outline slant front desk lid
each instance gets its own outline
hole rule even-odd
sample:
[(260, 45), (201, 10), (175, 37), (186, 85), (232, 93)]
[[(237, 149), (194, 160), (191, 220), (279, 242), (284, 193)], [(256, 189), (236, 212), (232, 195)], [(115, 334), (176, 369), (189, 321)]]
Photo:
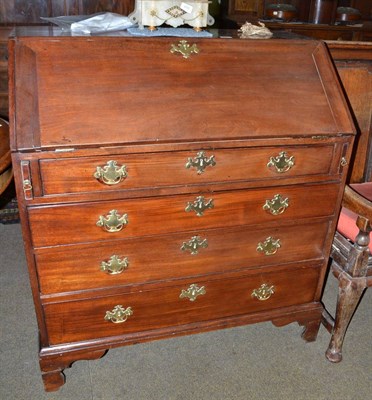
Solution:
[(350, 115), (331, 61), (324, 44), (310, 40), (256, 40), (212, 38), (184, 38), (194, 52), (182, 51), (182, 38), (169, 37), (145, 38), (105, 36), (85, 37), (57, 36), (15, 36), (9, 43), (10, 69), (11, 117), (15, 119), (12, 149), (48, 148), (86, 146), (98, 143), (103, 145), (210, 140), (352, 134), (354, 130)]

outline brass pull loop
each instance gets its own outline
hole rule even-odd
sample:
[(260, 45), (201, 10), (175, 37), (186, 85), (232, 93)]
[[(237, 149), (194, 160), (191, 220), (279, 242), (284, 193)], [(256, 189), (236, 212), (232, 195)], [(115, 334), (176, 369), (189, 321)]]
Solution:
[(267, 256), (275, 254), (277, 251), (281, 246), (280, 239), (275, 239), (272, 237), (268, 237), (263, 243), (259, 242), (256, 249), (257, 251), (262, 252)]
[(206, 290), (204, 286), (200, 287), (199, 288), (197, 284), (191, 284), (187, 290), (181, 290), (181, 293), (179, 297), (180, 299), (184, 298), (188, 298), (191, 302), (195, 301), (198, 296), (206, 294)]
[(272, 284), (272, 286), (270, 286), (267, 284), (262, 284), (258, 289), (254, 289), (252, 292), (251, 296), (252, 298), (256, 298), (261, 301), (264, 301), (269, 299), (275, 292), (275, 288)]
[(195, 54), (199, 53), (199, 50), (195, 44), (192, 45), (188, 44), (186, 40), (179, 40), (181, 41), (177, 44), (179, 45), (172, 44), (171, 47), (170, 52), (173, 54), (178, 53), (182, 54), (183, 58), (187, 59), (188, 58), (194, 53)]
[(31, 182), (29, 179), (25, 179), (24, 181), (23, 179), (23, 189), (24, 191), (28, 191), (33, 189)]
[(185, 210), (187, 212), (194, 211), (199, 217), (204, 215), (204, 211), (208, 209), (212, 209), (214, 208), (213, 199), (211, 199), (207, 201), (204, 200), (206, 199), (202, 196), (198, 196), (194, 202), (188, 202), (186, 207)]
[(100, 270), (109, 274), (112, 275), (120, 274), (121, 273), (127, 269), (129, 265), (129, 261), (127, 257), (123, 258), (125, 259), (120, 259), (118, 255), (114, 255), (110, 257), (110, 259), (106, 262), (107, 261), (102, 261), (101, 263)]
[(266, 200), (266, 201), (262, 209), (269, 212), (273, 215), (279, 215), (283, 213), (289, 205), (288, 202), (288, 198), (283, 199), (281, 195), (280, 194), (276, 194), (271, 200)]
[(205, 153), (204, 151), (200, 151), (194, 159), (190, 158), (189, 157), (185, 167), (188, 169), (192, 167), (196, 168), (197, 170), (197, 174), (199, 175), (203, 173), (205, 169), (209, 166), (213, 166), (217, 165), (215, 160), (214, 155), (213, 155), (208, 158)]
[(104, 167), (99, 167), (101, 166), (96, 167), (96, 171), (93, 176), (99, 181), (107, 185), (115, 185), (119, 183), (124, 180), (127, 176), (126, 165), (118, 166), (116, 161), (110, 159)]
[(274, 157), (270, 157), (269, 161), (267, 165), (268, 168), (274, 167), (276, 172), (281, 173), (287, 172), (289, 170), (295, 165), (295, 161), (294, 156), (292, 156), (288, 157), (287, 153), (285, 151), (281, 151), (278, 156)]
[(133, 311), (132, 311), (131, 307), (127, 307), (125, 310), (122, 305), (116, 305), (112, 311), (107, 311), (105, 315), (104, 320), (113, 322), (114, 324), (126, 322), (129, 316), (133, 315)]
[(199, 253), (199, 248), (206, 248), (208, 247), (208, 243), (207, 239), (202, 240), (199, 236), (194, 236), (187, 242), (183, 242), (181, 249), (183, 251), (190, 251), (191, 255), (195, 255)]
[(98, 220), (96, 224), (97, 226), (101, 227), (108, 232), (117, 232), (123, 229), (128, 223), (128, 218), (127, 214), (123, 214), (121, 217), (118, 213), (117, 210), (111, 210), (108, 215), (104, 216), (100, 215)]

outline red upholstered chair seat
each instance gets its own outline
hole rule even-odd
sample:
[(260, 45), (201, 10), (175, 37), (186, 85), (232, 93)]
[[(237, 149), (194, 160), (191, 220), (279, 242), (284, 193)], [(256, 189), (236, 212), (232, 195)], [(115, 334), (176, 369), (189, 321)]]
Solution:
[[(356, 225), (357, 214), (343, 207), (338, 222), (337, 231), (353, 242), (359, 231), (358, 227)], [(353, 189), (368, 200), (372, 201), (372, 182), (365, 182), (367, 183), (355, 184), (350, 185), (352, 189)], [(372, 255), (372, 233), (370, 233), (370, 239), (369, 248)]]

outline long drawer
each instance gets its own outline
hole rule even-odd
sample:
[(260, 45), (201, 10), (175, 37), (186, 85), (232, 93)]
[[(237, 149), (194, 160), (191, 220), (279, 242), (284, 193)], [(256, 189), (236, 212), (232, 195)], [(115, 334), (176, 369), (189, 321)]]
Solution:
[(47, 195), (88, 192), (107, 191), (111, 190), (184, 185), (217, 182), (248, 180), (277, 179), (290, 177), (323, 174), (329, 174), (334, 154), (334, 144), (310, 147), (298, 146), (255, 148), (206, 150), (202, 152), (181, 151), (177, 152), (165, 152), (141, 154), (114, 155), (110, 156), (55, 159), (44, 159), (40, 161), (40, 171), (43, 193)]
[(199, 196), (191, 195), (170, 196), (94, 203), (94, 202), (66, 205), (31, 207), (29, 211), (30, 225), (34, 246), (39, 247), (95, 241), (120, 239), (148, 235), (154, 235), (242, 225), (270, 224), (307, 218), (332, 216), (338, 194), (338, 184), (329, 184), (291, 187), (274, 187), (262, 190), (246, 190), (226, 192), (203, 193)]
[[(182, 249), (183, 244), (190, 241), (190, 235), (184, 233), (172, 235), (114, 241), (110, 243), (104, 242), (86, 245), (63, 246), (53, 249), (47, 248), (39, 249), (35, 255), (37, 265), (41, 294), (49, 294), (115, 286), (137, 284), (190, 277), (262, 266), (279, 265), (323, 258), (323, 240), (329, 228), (328, 221), (323, 223), (300, 225), (282, 228), (270, 228), (254, 230), (244, 227), (203, 231), (198, 231), (200, 242), (205, 244), (195, 249), (193, 255), (190, 249)], [(265, 251), (257, 250), (259, 243), (264, 243), (269, 236), (279, 240), (280, 247), (272, 254), (266, 256)]]
[(211, 280), (196, 280), (194, 284), (181, 285), (106, 297), (44, 305), (44, 309), (50, 345), (87, 340), (111, 336), (128, 335), (134, 333), (216, 319), (234, 315), (240, 315), (294, 305), (312, 302), (314, 298), (319, 272), (318, 268), (303, 268), (292, 270), (286, 270), (275, 273), (258, 273), (237, 278), (226, 278)]

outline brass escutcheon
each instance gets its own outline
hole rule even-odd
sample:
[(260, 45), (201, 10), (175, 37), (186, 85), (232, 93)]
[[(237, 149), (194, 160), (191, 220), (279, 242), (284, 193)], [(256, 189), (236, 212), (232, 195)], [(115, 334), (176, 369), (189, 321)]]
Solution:
[(263, 242), (258, 243), (256, 250), (263, 253), (268, 256), (271, 255), (275, 254), (277, 251), (281, 246), (280, 239), (274, 239), (274, 238), (270, 236), (262, 243)]
[(101, 263), (100, 270), (109, 274), (112, 275), (120, 274), (121, 273), (128, 268), (129, 264), (129, 261), (127, 257), (123, 258), (125, 259), (120, 259), (118, 255), (114, 255), (110, 257), (110, 259), (106, 262), (107, 261), (102, 261)]
[(273, 198), (270, 200), (266, 200), (265, 205), (264, 203), (263, 209), (269, 212), (273, 215), (278, 215), (283, 213), (289, 205), (288, 202), (288, 198), (283, 199), (281, 195), (279, 194), (275, 194)]
[(188, 58), (194, 53), (195, 54), (199, 53), (199, 49), (197, 48), (196, 44), (191, 45), (185, 40), (180, 40), (180, 41), (177, 45), (173, 44), (172, 43), (170, 51), (172, 54), (177, 53), (178, 53), (182, 54), (183, 58), (187, 59)]
[(276, 172), (281, 173), (283, 173), (289, 170), (295, 165), (295, 161), (294, 156), (290, 156), (289, 158), (288, 154), (284, 151), (281, 151), (278, 156), (274, 157), (270, 157), (269, 161), (267, 165), (268, 168), (274, 167)]
[(191, 255), (195, 255), (199, 253), (199, 248), (206, 248), (208, 247), (208, 243), (207, 239), (202, 240), (199, 236), (194, 236), (187, 242), (183, 242), (181, 249), (183, 251), (190, 251)]
[(96, 224), (97, 226), (101, 227), (108, 232), (117, 232), (123, 229), (128, 223), (128, 218), (127, 214), (123, 214), (121, 217), (118, 213), (117, 210), (111, 210), (108, 215), (104, 216), (100, 215), (98, 220)]
[(129, 316), (133, 315), (133, 312), (130, 306), (124, 309), (122, 305), (116, 305), (112, 311), (107, 311), (103, 320), (110, 321), (116, 324), (125, 322), (128, 318)]
[(185, 209), (186, 212), (194, 211), (198, 217), (203, 216), (205, 210), (214, 208), (213, 199), (211, 199), (207, 201), (204, 200), (206, 199), (202, 196), (198, 196), (194, 202), (188, 202), (187, 205)]
[(263, 301), (267, 300), (275, 293), (275, 289), (273, 285), (271, 286), (265, 283), (266, 284), (262, 284), (258, 289), (254, 289), (252, 292), (251, 297), (256, 298), (261, 301)]
[(180, 298), (187, 298), (191, 301), (195, 301), (198, 296), (206, 294), (206, 290), (204, 286), (200, 287), (199, 288), (197, 284), (191, 284), (187, 290), (181, 290)]
[(127, 176), (126, 165), (118, 166), (116, 161), (110, 159), (104, 167), (100, 166), (96, 167), (96, 171), (93, 176), (99, 181), (107, 185), (115, 185), (119, 183), (124, 180)]
[(216, 164), (215, 158), (213, 154), (209, 157), (207, 157), (204, 151), (199, 151), (194, 159), (190, 158), (189, 157), (185, 167), (188, 169), (192, 167), (196, 168), (197, 170), (197, 174), (202, 174), (207, 167), (210, 166), (215, 166)]

